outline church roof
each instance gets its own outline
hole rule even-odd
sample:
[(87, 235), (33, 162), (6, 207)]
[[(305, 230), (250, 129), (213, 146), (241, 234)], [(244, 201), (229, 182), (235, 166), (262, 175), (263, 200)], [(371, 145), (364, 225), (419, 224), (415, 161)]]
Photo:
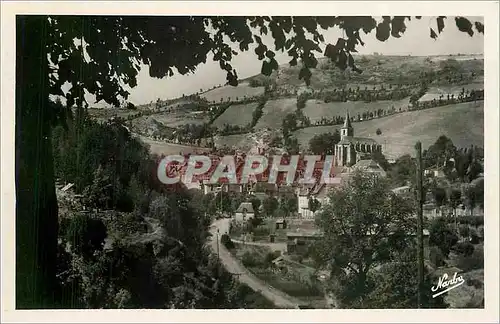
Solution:
[(344, 122), (344, 124), (343, 128), (352, 128), (350, 117), (348, 111), (346, 111), (346, 116)]
[(376, 162), (375, 161), (370, 159), (371, 160), (361, 160), (354, 165), (353, 168), (356, 169), (361, 170), (365, 172), (375, 173), (379, 173), (381, 175), (385, 177), (386, 173), (382, 167)]
[(378, 144), (374, 139), (361, 137), (352, 137), (348, 136), (350, 137), (345, 137), (338, 143), (341, 144), (356, 144), (358, 143), (363, 144), (367, 144), (371, 145), (374, 144)]

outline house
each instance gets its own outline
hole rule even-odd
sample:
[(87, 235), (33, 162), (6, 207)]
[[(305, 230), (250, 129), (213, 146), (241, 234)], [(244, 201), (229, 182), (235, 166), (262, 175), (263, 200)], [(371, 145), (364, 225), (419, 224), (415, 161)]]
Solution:
[(301, 187), (297, 188), (296, 192), (297, 192), (298, 210), (299, 216), (306, 218), (311, 218), (313, 217), (313, 213), (309, 209), (309, 203), (310, 193), (314, 187), (316, 185), (312, 184), (306, 184), (308, 185), (304, 185)]
[(253, 208), (252, 203), (248, 202), (242, 202), (236, 211), (235, 216), (235, 220), (243, 222), (249, 219), (255, 218), (255, 214)]
[(295, 196), (295, 189), (291, 186), (287, 185), (277, 186), (277, 195), (280, 197), (285, 197), (290, 198)]
[(428, 177), (443, 178), (445, 177), (445, 174), (442, 168), (435, 166), (434, 166), (424, 170), (424, 176)]
[(269, 195), (273, 195), (277, 194), (278, 190), (278, 189), (277, 185), (273, 183), (269, 183), (266, 181), (259, 181), (255, 183), (254, 183), (250, 189), (249, 191), (250, 193), (255, 195), (259, 193)]
[(329, 200), (328, 195), (331, 190), (336, 187), (340, 186), (340, 184), (330, 184), (319, 183), (312, 185), (305, 185), (297, 190), (298, 212), (301, 217), (306, 218), (314, 218), (314, 212), (310, 210), (309, 205), (309, 200), (314, 199), (318, 200), (321, 205), (327, 204)]
[(242, 193), (246, 190), (246, 184), (238, 183), (239, 184), (222, 183), (221, 185), (221, 189), (223, 192)]
[(207, 182), (209, 181), (203, 180), (201, 182), (201, 186), (205, 195), (212, 193), (216, 193), (220, 191), (221, 185), (219, 184), (215, 184)]

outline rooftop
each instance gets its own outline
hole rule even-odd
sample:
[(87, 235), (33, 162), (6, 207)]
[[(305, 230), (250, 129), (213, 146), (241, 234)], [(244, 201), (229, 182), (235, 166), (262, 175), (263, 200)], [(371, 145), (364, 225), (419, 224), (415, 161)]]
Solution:
[(338, 143), (341, 144), (354, 144), (358, 143), (363, 144), (367, 144), (371, 145), (374, 144), (378, 144), (374, 139), (361, 137), (356, 137), (346, 136)]
[(254, 213), (253, 206), (250, 202), (244, 202), (240, 204), (240, 205), (236, 211), (238, 213), (244, 213), (242, 212), (250, 213)]

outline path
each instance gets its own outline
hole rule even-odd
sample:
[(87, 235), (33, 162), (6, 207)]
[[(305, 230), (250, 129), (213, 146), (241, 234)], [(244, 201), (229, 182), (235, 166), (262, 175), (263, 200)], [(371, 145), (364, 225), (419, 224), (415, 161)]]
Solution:
[[(210, 245), (213, 251), (218, 251), (220, 260), (222, 264), (230, 273), (237, 274), (239, 281), (247, 285), (255, 291), (261, 293), (266, 298), (272, 302), (279, 308), (297, 308), (302, 303), (296, 299), (268, 285), (263, 281), (259, 279), (241, 264), (234, 257), (220, 242), (221, 235), (228, 232), (229, 228), (229, 219), (220, 219), (215, 221), (210, 229), (212, 236), (210, 241)], [(217, 230), (219, 230), (219, 235), (217, 235)]]

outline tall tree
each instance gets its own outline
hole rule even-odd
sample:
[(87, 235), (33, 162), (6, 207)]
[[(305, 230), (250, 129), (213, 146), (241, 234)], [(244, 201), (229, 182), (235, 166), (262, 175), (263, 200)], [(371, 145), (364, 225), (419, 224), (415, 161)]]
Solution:
[(412, 236), (416, 229), (410, 220), (414, 212), (412, 204), (408, 200), (392, 194), (386, 181), (379, 177), (356, 172), (350, 180), (347, 185), (330, 193), (330, 200), (319, 213), (317, 218), (319, 227), (323, 230), (324, 235), (317, 245), (316, 258), (321, 266), (327, 266), (332, 268), (331, 285), (334, 294), (342, 305), (347, 306), (359, 303), (363, 296), (371, 290), (371, 286), (368, 275), (371, 270), (378, 266), (394, 260), (411, 244)]
[(313, 153), (317, 155), (328, 154), (334, 154), (335, 146), (340, 140), (340, 134), (338, 130), (333, 133), (325, 133), (316, 135), (310, 139), (309, 144), (309, 148)]
[(263, 211), (264, 212), (266, 216), (273, 216), (279, 206), (279, 201), (274, 197), (269, 196), (264, 199), (262, 203)]
[[(384, 41), (391, 37), (399, 37), (405, 30), (405, 21), (411, 17), (383, 17), (380, 22), (371, 17), (230, 17), (178, 16), (174, 17), (106, 16), (30, 16), (16, 17), (16, 278), (16, 300), (18, 308), (55, 307), (58, 301), (55, 273), (57, 249), (57, 201), (55, 193), (52, 149), (50, 144), (52, 127), (60, 118), (61, 112), (51, 104), (49, 95), (65, 96), (67, 107), (78, 107), (78, 117), (86, 106), (84, 95), (87, 92), (96, 96), (97, 101), (103, 100), (116, 106), (120, 106), (120, 98), (129, 99), (125, 86), (135, 87), (141, 63), (149, 66), (149, 76), (159, 78), (173, 75), (175, 69), (181, 74), (194, 72), (199, 64), (205, 63), (210, 52), (226, 73), (228, 85), (238, 85), (238, 74), (230, 63), (236, 53), (226, 39), (246, 52), (252, 42), (258, 44), (255, 53), (262, 62), (262, 74), (269, 75), (278, 68), (275, 53), (264, 44), (259, 34), (270, 31), (275, 41), (275, 50), (287, 52), (291, 58), (290, 65), (296, 65), (301, 59), (299, 78), (310, 84), (311, 70), (318, 64), (314, 52), (320, 52), (324, 37), (318, 27), (325, 29), (338, 27), (346, 33), (335, 45), (327, 44), (324, 54), (340, 68), (345, 69), (349, 66), (358, 71), (351, 54), (362, 41), (360, 31), (367, 33), (376, 31), (377, 40)], [(483, 25), (479, 22), (472, 24), (467, 18), (457, 17), (455, 22), (459, 30), (472, 35), (474, 30), (483, 33)], [(71, 87), (65, 94), (61, 88), (67, 82)]]

